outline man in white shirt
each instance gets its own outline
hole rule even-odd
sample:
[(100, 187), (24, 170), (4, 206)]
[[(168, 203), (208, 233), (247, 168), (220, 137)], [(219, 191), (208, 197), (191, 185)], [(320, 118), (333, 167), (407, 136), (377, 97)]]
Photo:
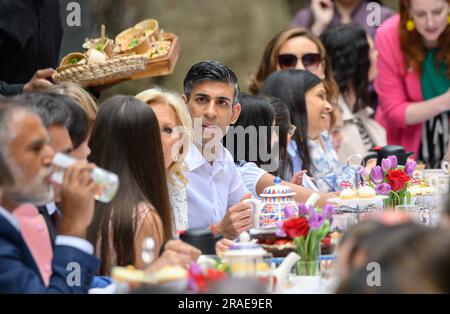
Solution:
[(186, 159), (186, 175), (189, 180), (186, 190), (187, 194), (189, 228), (202, 228), (211, 227), (213, 232), (222, 234), (225, 238), (234, 239), (239, 234), (252, 228), (252, 213), (248, 204), (241, 200), (251, 195), (242, 180), (231, 155), (221, 144), (221, 139), (225, 135), (230, 124), (236, 121), (240, 113), (240, 106), (238, 102), (239, 92), (238, 82), (235, 74), (226, 66), (216, 61), (199, 62), (192, 66), (185, 78), (183, 99), (185, 100), (194, 123), (194, 143)]

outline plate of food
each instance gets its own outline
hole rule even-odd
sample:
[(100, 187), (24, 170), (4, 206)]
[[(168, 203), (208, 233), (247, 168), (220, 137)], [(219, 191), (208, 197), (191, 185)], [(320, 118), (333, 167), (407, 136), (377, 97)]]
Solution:
[(183, 293), (187, 290), (188, 280), (188, 271), (179, 266), (165, 266), (154, 272), (149, 272), (137, 269), (131, 265), (126, 267), (114, 267), (111, 276), (113, 280), (116, 284), (128, 285), (128, 291), (139, 289), (151, 289), (174, 293)]

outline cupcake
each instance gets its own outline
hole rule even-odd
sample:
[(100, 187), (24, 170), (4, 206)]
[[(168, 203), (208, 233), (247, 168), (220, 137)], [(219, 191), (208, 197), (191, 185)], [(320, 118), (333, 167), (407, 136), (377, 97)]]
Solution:
[(354, 199), (356, 196), (356, 191), (354, 189), (348, 188), (344, 188), (340, 193), (340, 198), (346, 200), (350, 199)]
[(375, 198), (376, 196), (376, 192), (372, 187), (368, 186), (363, 186), (358, 189), (358, 197), (361, 198)]

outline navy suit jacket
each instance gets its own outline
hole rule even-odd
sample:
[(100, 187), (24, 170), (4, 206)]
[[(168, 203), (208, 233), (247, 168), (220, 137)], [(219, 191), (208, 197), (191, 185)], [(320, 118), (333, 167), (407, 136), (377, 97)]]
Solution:
[[(0, 215), (0, 293), (87, 293), (94, 275), (97, 271), (99, 264), (99, 260), (95, 257), (75, 248), (61, 245), (55, 245), (54, 251), (54, 255), (52, 263), (53, 273), (48, 287), (45, 286), (35, 261), (20, 233), (10, 222)], [(74, 268), (68, 267), (69, 263), (78, 263), (80, 271), (78, 276), (75, 275)], [(73, 279), (79, 277), (79, 285), (72, 285), (73, 281), (66, 278)]]

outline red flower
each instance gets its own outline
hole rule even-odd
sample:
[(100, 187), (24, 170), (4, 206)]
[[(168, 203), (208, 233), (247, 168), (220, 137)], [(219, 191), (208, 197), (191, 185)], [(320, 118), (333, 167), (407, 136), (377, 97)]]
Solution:
[(404, 171), (400, 170), (388, 170), (386, 178), (393, 191), (397, 192), (398, 191), (402, 190), (405, 186), (410, 180), (410, 178)]
[(309, 231), (309, 225), (307, 219), (304, 217), (299, 217), (297, 218), (292, 218), (288, 220), (286, 220), (283, 224), (283, 230), (286, 234), (292, 238), (304, 236), (302, 237), (306, 237)]
[(207, 271), (206, 278), (208, 280), (214, 281), (218, 281), (224, 279), (225, 277), (225, 273), (222, 271), (220, 271), (212, 269), (208, 269)]
[(328, 236), (326, 236), (326, 237), (322, 239), (321, 243), (325, 246), (329, 246), (331, 243), (331, 238)]

